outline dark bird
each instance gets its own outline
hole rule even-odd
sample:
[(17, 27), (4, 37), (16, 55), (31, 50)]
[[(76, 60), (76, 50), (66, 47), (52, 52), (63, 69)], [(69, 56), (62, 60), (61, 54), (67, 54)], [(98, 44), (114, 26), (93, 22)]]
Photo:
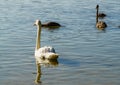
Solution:
[(56, 22), (50, 22), (42, 24), (42, 27), (53, 28), (58, 28), (62, 26), (58, 23)]
[[(107, 25), (104, 21), (98, 21), (98, 10), (97, 8), (96, 15), (96, 27), (101, 30), (106, 30), (104, 29), (108, 26)], [(98, 8), (100, 6), (98, 5), (95, 7)]]
[(120, 26), (117, 27), (120, 28)]
[(107, 26), (107, 24), (106, 23), (102, 21), (98, 21), (96, 24), (96, 27), (99, 29), (104, 30)]
[[(106, 14), (102, 13), (98, 13), (98, 17), (101, 18), (107, 17), (106, 16)], [(97, 5), (96, 8), (99, 12), (99, 5)]]

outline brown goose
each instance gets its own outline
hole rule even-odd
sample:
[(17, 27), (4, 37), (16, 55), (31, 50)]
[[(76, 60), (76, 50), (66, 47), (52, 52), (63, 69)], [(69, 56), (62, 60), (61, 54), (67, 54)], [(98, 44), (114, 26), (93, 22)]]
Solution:
[[(96, 27), (101, 30), (104, 30), (107, 26), (107, 24), (103, 21), (98, 21), (98, 10), (97, 8), (96, 15)], [(98, 8), (100, 6), (98, 5), (95, 7)]]

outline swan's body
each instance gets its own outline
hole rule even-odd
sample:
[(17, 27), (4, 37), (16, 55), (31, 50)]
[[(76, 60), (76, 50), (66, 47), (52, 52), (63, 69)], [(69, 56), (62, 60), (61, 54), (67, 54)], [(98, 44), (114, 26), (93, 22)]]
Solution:
[(50, 22), (42, 24), (42, 27), (47, 27), (52, 28), (53, 27), (54, 28), (62, 26), (58, 23), (56, 22)]
[(56, 59), (58, 56), (58, 54), (56, 54), (54, 48), (49, 46), (45, 46), (43, 47), (42, 47), (37, 50), (35, 50), (35, 56), (38, 58), (37, 61), (39, 58), (44, 59)]
[[(107, 17), (106, 16), (106, 14), (102, 13), (98, 13), (98, 17), (101, 18)], [(98, 6), (97, 4), (96, 9), (99, 10), (99, 5)]]
[(103, 30), (107, 27), (107, 24), (103, 21), (98, 21), (98, 9), (99, 5), (97, 5), (96, 8), (97, 9), (96, 16), (96, 26), (98, 29)]
[(34, 25), (38, 26), (37, 27), (37, 33), (36, 44), (35, 53), (35, 57), (38, 63), (40, 63), (39, 60), (40, 59), (51, 59), (49, 60), (53, 59), (57, 59), (58, 58), (58, 54), (55, 53), (55, 49), (53, 47), (49, 46), (41, 47), (40, 49), (40, 42), (41, 28), (41, 22), (38, 20), (37, 19)]

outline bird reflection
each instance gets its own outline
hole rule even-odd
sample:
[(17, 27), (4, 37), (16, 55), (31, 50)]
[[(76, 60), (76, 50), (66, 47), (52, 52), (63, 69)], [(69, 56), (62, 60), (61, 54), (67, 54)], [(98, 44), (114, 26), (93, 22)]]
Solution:
[(41, 59), (39, 63), (37, 61), (36, 63), (37, 73), (35, 81), (36, 84), (41, 84), (41, 74), (42, 76), (41, 66), (48, 67), (54, 67), (58, 66), (58, 61), (56, 60), (51, 60), (45, 59)]
[(41, 83), (40, 79), (41, 77), (41, 68), (40, 64), (36, 64), (37, 69), (37, 73), (35, 81), (36, 85), (37, 84)]

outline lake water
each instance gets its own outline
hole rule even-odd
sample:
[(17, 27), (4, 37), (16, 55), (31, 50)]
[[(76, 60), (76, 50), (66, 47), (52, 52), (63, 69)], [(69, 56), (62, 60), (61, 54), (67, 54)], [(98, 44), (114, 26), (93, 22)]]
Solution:
[[(46, 45), (50, 45), (54, 47), (59, 55), (60, 55), (58, 59), (57, 66), (49, 65), (42, 65), (41, 70), (42, 74), (40, 78), (41, 83), (37, 84), (40, 85), (120, 85), (120, 27), (119, 29), (120, 23), (120, 0), (58, 0), (4, 0), (0, 0), (0, 85), (36, 85), (34, 81), (36, 78), (36, 67), (34, 55), (35, 44), (36, 34), (36, 29), (33, 25), (36, 19), (41, 19), (42, 23), (50, 21), (55, 21), (61, 24), (63, 26), (58, 29), (51, 30), (42, 28), (41, 44), (42, 46)], [(96, 4), (100, 4), (100, 11), (106, 13), (107, 17), (103, 19), (106, 22), (108, 26), (105, 31), (101, 31), (95, 28), (95, 24)]]

